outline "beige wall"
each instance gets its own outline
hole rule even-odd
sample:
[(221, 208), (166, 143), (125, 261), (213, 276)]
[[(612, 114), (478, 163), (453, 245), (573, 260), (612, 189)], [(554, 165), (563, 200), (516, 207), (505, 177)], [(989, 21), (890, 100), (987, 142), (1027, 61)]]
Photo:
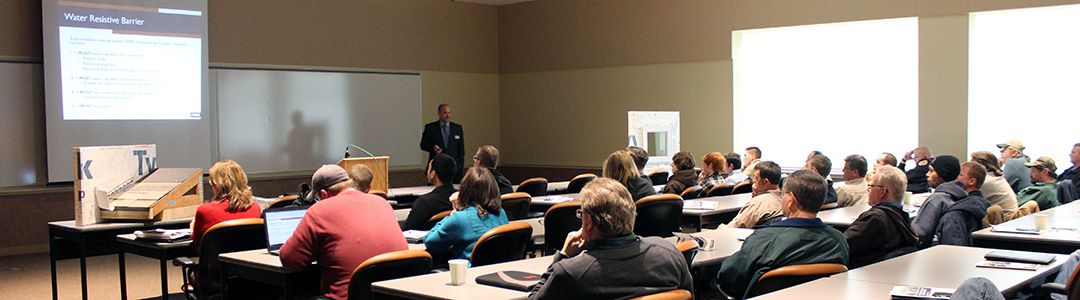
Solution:
[(501, 135), (507, 151), (519, 154), (504, 161), (512, 165), (597, 166), (607, 154), (626, 145), (626, 110), (681, 110), (682, 148), (699, 156), (712, 151), (732, 151), (732, 114), (731, 30), (920, 16), (919, 27), (919, 144), (934, 148), (936, 153), (966, 157), (967, 53), (968, 12), (1075, 3), (1080, 1), (931, 0), (909, 1), (876, 0), (872, 1), (829, 0), (805, 1), (773, 0), (683, 1), (544, 0), (499, 7)]

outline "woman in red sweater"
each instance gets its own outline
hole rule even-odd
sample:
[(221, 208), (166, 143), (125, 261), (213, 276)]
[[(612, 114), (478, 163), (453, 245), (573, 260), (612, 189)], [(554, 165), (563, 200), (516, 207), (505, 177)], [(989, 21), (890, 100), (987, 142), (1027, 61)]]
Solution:
[(195, 244), (199, 244), (203, 235), (209, 228), (218, 223), (234, 219), (249, 218), (261, 218), (261, 208), (254, 203), (254, 199), (245, 173), (238, 163), (231, 160), (223, 160), (210, 168), (210, 184), (215, 195), (213, 200), (199, 206), (191, 226), (193, 230), (192, 240)]

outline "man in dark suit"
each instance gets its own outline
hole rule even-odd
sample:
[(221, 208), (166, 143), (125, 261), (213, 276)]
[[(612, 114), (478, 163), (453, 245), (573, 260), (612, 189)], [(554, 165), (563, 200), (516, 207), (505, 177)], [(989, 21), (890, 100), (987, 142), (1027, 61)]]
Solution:
[(456, 163), (456, 167), (452, 182), (458, 184), (463, 176), (464, 154), (464, 145), (463, 130), (460, 124), (450, 122), (451, 112), (449, 105), (444, 103), (438, 107), (438, 112), (439, 120), (425, 125), (420, 145), (422, 150), (429, 152), (429, 161), (434, 158), (437, 154), (444, 153), (452, 157)]

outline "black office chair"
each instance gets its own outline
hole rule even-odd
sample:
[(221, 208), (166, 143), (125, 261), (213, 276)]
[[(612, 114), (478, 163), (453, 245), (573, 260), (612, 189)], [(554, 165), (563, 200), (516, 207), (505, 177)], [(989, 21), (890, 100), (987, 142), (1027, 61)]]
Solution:
[(518, 192), (501, 195), (502, 207), (507, 215), (507, 219), (511, 221), (523, 219), (527, 216), (532, 199), (532, 198), (528, 193)]
[(187, 257), (175, 258), (172, 265), (181, 266), (184, 284), (182, 290), (188, 299), (207, 299), (220, 291), (222, 281), (220, 264), (218, 258), (218, 254), (263, 248), (267, 247), (264, 220), (260, 218), (247, 218), (226, 221), (214, 225), (207, 230), (198, 246), (199, 256), (197, 262)]
[(637, 209), (637, 214), (634, 229), (634, 233), (640, 236), (652, 236), (669, 237), (674, 235), (673, 232), (681, 232), (680, 222), (683, 209), (683, 200), (679, 195), (671, 194), (658, 194), (645, 197), (635, 202)]
[(647, 295), (639, 297), (633, 298), (630, 300), (688, 300), (693, 299), (693, 295), (687, 290), (682, 289), (673, 290), (664, 292)]
[(1058, 191), (1058, 200), (1061, 205), (1067, 204), (1073, 201), (1078, 198), (1077, 191), (1071, 180), (1067, 179), (1057, 183)]
[(660, 170), (656, 170), (648, 174), (649, 179), (651, 180), (653, 185), (663, 185), (667, 184), (669, 176), (670, 176), (668, 171)]
[(355, 269), (351, 276), (348, 288), (348, 300), (360, 300), (375, 299), (374, 295), (371, 290), (371, 284), (374, 282), (420, 275), (428, 273), (432, 270), (432, 257), (428, 252), (421, 250), (403, 250), (382, 254), (369, 258)]
[(724, 185), (718, 185), (711, 188), (707, 193), (707, 197), (721, 196), (728, 195), (732, 195), (736, 185), (726, 184)]
[(597, 178), (596, 174), (587, 173), (578, 175), (571, 179), (567, 186), (567, 194), (579, 193), (583, 187), (593, 180)]
[(550, 255), (561, 249), (565, 241), (567, 234), (580, 229), (582, 222), (577, 216), (577, 212), (581, 207), (581, 200), (573, 200), (559, 203), (549, 208), (544, 217), (543, 223), (545, 230), (544, 234), (545, 236), (544, 255)]
[(540, 177), (531, 178), (524, 181), (519, 184), (515, 192), (523, 192), (527, 193), (532, 196), (543, 196), (547, 195), (547, 189), (548, 183), (547, 179)]
[(526, 254), (526, 249), (531, 242), (532, 234), (532, 228), (530, 224), (523, 222), (513, 222), (496, 227), (488, 231), (478, 239), (473, 249), (470, 260), (472, 267), (487, 265), (524, 259)]
[(268, 205), (267, 209), (272, 208), (279, 208), (288, 206), (292, 204), (299, 197), (296, 195), (287, 195), (278, 198), (272, 202)]
[(423, 224), (420, 230), (430, 230), (440, 221), (447, 216), (451, 214), (454, 210), (448, 210), (439, 213), (433, 216)]
[(697, 185), (684, 189), (680, 196), (685, 200), (693, 199), (698, 198), (701, 196), (702, 192), (702, 187)]

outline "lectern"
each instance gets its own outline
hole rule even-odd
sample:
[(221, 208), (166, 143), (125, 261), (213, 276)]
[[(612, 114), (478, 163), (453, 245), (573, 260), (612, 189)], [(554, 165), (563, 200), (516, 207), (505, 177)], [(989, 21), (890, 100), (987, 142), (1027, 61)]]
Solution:
[(371, 186), (371, 190), (376, 190), (387, 191), (388, 187), (388, 156), (380, 156), (376, 157), (357, 157), (345, 158), (339, 161), (337, 164), (348, 172), (354, 165), (365, 165), (372, 171), (373, 175)]

